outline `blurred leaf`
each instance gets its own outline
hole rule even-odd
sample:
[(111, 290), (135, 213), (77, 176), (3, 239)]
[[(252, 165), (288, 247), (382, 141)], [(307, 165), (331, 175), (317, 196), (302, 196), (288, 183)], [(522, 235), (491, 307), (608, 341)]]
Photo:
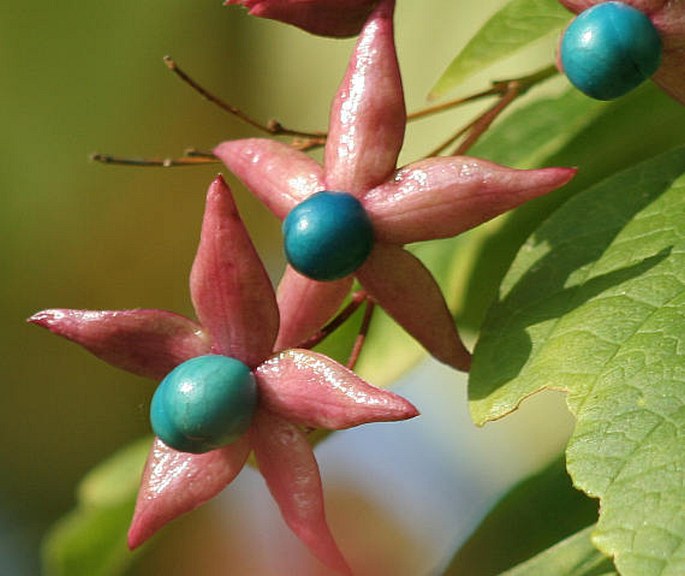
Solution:
[[(558, 458), (540, 472), (524, 480), (510, 490), (499, 502), (483, 521), (476, 531), (455, 555), (446, 571), (444, 576), (494, 575), (542, 551), (583, 527), (595, 522), (597, 518), (597, 504), (573, 487), (566, 471), (563, 458)], [(546, 574), (567, 574), (552, 570)]]
[(685, 507), (685, 456), (680, 439), (685, 432), (685, 389), (682, 384), (685, 362), (679, 348), (685, 336), (685, 168), (685, 148), (680, 148), (616, 175), (574, 197), (550, 217), (521, 249), (502, 285), (499, 300), (489, 312), (476, 348), (469, 390), (471, 414), (478, 425), (505, 415), (531, 394), (545, 388), (565, 390), (577, 424), (568, 449), (568, 466), (576, 486), (601, 499), (601, 512), (594, 543), (616, 559), (617, 568), (625, 575), (683, 574), (683, 565), (676, 552), (685, 535), (685, 521), (679, 511)]
[(145, 460), (150, 447), (151, 438), (144, 438), (121, 450), (90, 472), (79, 486), (77, 507), (55, 525), (44, 541), (43, 548), (44, 573), (48, 576), (110, 576), (121, 574), (136, 555), (128, 550), (126, 542), (128, 526), (131, 520), (137, 492)]
[(554, 574), (569, 576), (607, 576), (616, 574), (611, 560), (599, 552), (593, 545), (591, 541), (591, 536), (594, 526), (589, 526), (529, 560), (502, 574), (502, 576), (546, 576)]
[(508, 57), (514, 52), (550, 33), (559, 30), (571, 19), (572, 15), (556, 0), (512, 0), (490, 18), (450, 64), (431, 91), (430, 98), (436, 98), (456, 86), (470, 75), (499, 60)]
[(108, 506), (130, 501), (132, 494), (135, 498), (139, 485), (143, 466), (152, 442), (151, 438), (146, 437), (118, 451), (87, 474), (82, 480), (78, 488), (78, 503), (88, 506)]

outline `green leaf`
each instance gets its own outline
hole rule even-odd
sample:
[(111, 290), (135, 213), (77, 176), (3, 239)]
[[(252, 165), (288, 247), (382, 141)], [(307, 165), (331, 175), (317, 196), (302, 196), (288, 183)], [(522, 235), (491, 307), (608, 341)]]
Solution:
[(681, 439), (685, 431), (684, 387), (685, 363), (681, 346), (685, 333), (685, 151), (682, 147), (616, 175), (572, 198), (546, 221), (520, 250), (501, 287), (499, 299), (488, 314), (475, 354), (469, 390), (471, 414), (478, 425), (505, 415), (531, 394), (546, 388), (565, 390), (577, 424), (567, 452), (568, 466), (576, 486), (601, 500), (601, 515), (593, 541), (607, 554), (615, 557), (618, 570), (624, 575), (683, 574), (685, 567), (677, 551), (685, 536), (685, 454)]
[(594, 526), (589, 526), (566, 539), (531, 559), (502, 574), (502, 576), (548, 576), (553, 574), (568, 576), (607, 576), (616, 574), (611, 561), (597, 550), (591, 541), (591, 536)]
[(541, 222), (567, 199), (613, 173), (634, 165), (659, 153), (684, 143), (685, 115), (683, 107), (652, 85), (647, 85), (621, 99), (607, 104), (594, 101), (572, 90), (555, 99), (540, 100), (511, 114), (485, 136), (473, 150), (473, 155), (488, 158), (500, 163), (525, 168), (553, 165), (579, 167), (579, 172), (572, 182), (560, 190), (528, 203), (504, 217), (477, 230), (481, 241), (473, 250), (472, 264), (463, 269), (462, 276), (467, 279), (457, 312), (461, 324), (475, 330), (479, 328), (487, 309), (496, 297), (498, 287), (519, 248)]
[(556, 0), (512, 0), (489, 19), (450, 64), (431, 91), (430, 97), (434, 98), (440, 96), (460, 83), (471, 74), (505, 57), (550, 33), (561, 29), (573, 16)]
[(121, 450), (90, 472), (82, 481), (78, 489), (78, 500), (76, 509), (60, 520), (47, 536), (43, 544), (43, 555), (44, 573), (48, 576), (114, 576), (122, 573), (136, 555), (128, 550), (126, 542), (127, 529), (131, 519), (142, 471), (151, 442), (151, 438), (145, 438)]
[[(516, 485), (502, 498), (452, 560), (443, 576), (477, 575), (482, 576), (494, 575), (546, 549), (572, 533), (596, 521), (597, 517), (597, 503), (574, 488), (566, 471), (564, 459), (559, 457), (544, 469)], [(551, 570), (548, 574), (567, 574)]]

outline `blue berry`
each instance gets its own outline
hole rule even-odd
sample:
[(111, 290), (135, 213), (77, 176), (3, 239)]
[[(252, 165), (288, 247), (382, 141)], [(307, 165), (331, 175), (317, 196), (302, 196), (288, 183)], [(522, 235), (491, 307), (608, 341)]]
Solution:
[(289, 263), (300, 273), (315, 280), (326, 281), (338, 279), (352, 273), (360, 267), (373, 249), (374, 238), (372, 224), (365, 210), (357, 198), (346, 192), (321, 191), (312, 195), (294, 208), (283, 221), (283, 230), (286, 256)]
[(609, 100), (620, 97), (638, 86), (658, 69), (661, 59), (661, 41), (657, 31), (647, 16), (635, 8), (619, 2), (605, 2), (594, 6), (583, 12), (569, 25), (563, 36), (560, 49), (561, 62), (565, 73), (573, 85), (587, 95), (600, 100)]
[(153, 431), (165, 444), (179, 451), (201, 453), (229, 444), (245, 433), (250, 425), (257, 402), (257, 392), (254, 378), (247, 366), (236, 359), (219, 355), (206, 355), (193, 358), (174, 368), (159, 385), (152, 399), (150, 414)]

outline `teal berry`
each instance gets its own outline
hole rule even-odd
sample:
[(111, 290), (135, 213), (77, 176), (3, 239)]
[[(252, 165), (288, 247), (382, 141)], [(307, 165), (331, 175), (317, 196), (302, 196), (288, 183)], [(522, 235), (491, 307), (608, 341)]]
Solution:
[(362, 265), (373, 248), (374, 236), (371, 222), (364, 208), (357, 198), (346, 192), (322, 191), (314, 194), (299, 204), (288, 214), (283, 223), (284, 244), (287, 260), (298, 272), (314, 280), (327, 281), (339, 279), (352, 273)]
[(560, 48), (561, 64), (571, 83), (588, 96), (601, 100), (609, 100), (620, 97), (635, 88), (654, 73), (660, 65), (662, 48), (659, 34), (645, 13), (625, 4), (613, 1), (598, 4), (586, 10), (573, 20), (564, 33)]
[(152, 399), (150, 414), (153, 431), (166, 445), (183, 452), (203, 453), (232, 443), (245, 433), (250, 426), (257, 402), (257, 392), (254, 378), (250, 370), (244, 363), (229, 357), (218, 355), (206, 355), (193, 358), (174, 368), (159, 385)]

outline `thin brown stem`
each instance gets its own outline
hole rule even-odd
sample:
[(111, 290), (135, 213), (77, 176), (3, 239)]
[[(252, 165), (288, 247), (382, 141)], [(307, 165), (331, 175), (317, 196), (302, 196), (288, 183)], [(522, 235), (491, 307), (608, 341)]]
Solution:
[(456, 149), (452, 155), (463, 155), (471, 148), (496, 119), (521, 93), (516, 87), (512, 87), (511, 91), (500, 98), (492, 107), (487, 110), (471, 124), (466, 138)]
[(364, 313), (364, 314), (358, 335), (355, 339), (347, 364), (347, 368), (354, 370), (366, 340), (370, 324), (375, 308), (375, 302), (368, 298)]
[(363, 289), (352, 294), (351, 300), (335, 317), (316, 333), (297, 346), (299, 348), (310, 349), (317, 345), (337, 329), (354, 314), (359, 307), (367, 300), (367, 294)]
[(407, 121), (411, 121), (423, 118), (430, 115), (438, 113), (472, 102), (491, 96), (500, 94), (499, 90), (493, 84), (493, 87), (471, 95), (454, 99), (446, 102), (423, 108), (419, 110), (407, 114)]
[(429, 152), (425, 157), (432, 157), (436, 156), (440, 154), (471, 129), (475, 122), (474, 121), (461, 128), (438, 146)]
[(415, 118), (438, 112), (468, 101), (472, 101), (489, 95), (499, 95), (500, 97), (494, 104), (472, 121), (460, 129), (428, 154), (427, 157), (435, 156), (443, 152), (460, 138), (465, 136), (464, 141), (453, 151), (451, 155), (460, 155), (466, 153), (487, 130), (498, 116), (517, 98), (526, 92), (533, 86), (557, 73), (555, 66), (549, 66), (532, 74), (516, 79), (493, 82), (491, 89), (475, 94), (469, 97), (456, 100), (424, 110), (419, 114), (414, 115)]
[(307, 139), (325, 139), (325, 133), (319, 132), (305, 132), (291, 129), (284, 126), (278, 121), (274, 119), (270, 120), (265, 124), (254, 119), (236, 107), (224, 101), (207, 90), (194, 80), (183, 70), (178, 65), (170, 56), (165, 56), (163, 60), (167, 67), (179, 77), (184, 82), (204, 98), (217, 106), (224, 111), (234, 116), (253, 127), (261, 131), (271, 135), (281, 135), (290, 136)]
[(123, 165), (141, 167), (177, 167), (196, 166), (206, 164), (216, 164), (221, 162), (213, 156), (186, 156), (179, 158), (167, 158), (163, 159), (147, 158), (139, 158), (121, 157), (107, 154), (93, 153), (90, 158), (94, 161), (107, 164)]
[(504, 96), (509, 90), (510, 83), (516, 82), (520, 87), (522, 94), (533, 86), (545, 80), (558, 73), (558, 71), (554, 65), (550, 65), (535, 72), (519, 78), (497, 81), (493, 81), (491, 87), (487, 89), (465, 97), (458, 98), (439, 104), (427, 107), (413, 112), (407, 115), (407, 120), (411, 121), (448, 110), (461, 105), (469, 103), (492, 96)]
[(211, 152), (202, 151), (195, 148), (189, 148), (184, 151), (184, 157), (201, 158), (209, 159), (214, 160), (218, 160), (215, 155)]
[(301, 138), (295, 138), (290, 142), (290, 146), (296, 149), (304, 152), (324, 146), (326, 142), (326, 136), (321, 137)]

